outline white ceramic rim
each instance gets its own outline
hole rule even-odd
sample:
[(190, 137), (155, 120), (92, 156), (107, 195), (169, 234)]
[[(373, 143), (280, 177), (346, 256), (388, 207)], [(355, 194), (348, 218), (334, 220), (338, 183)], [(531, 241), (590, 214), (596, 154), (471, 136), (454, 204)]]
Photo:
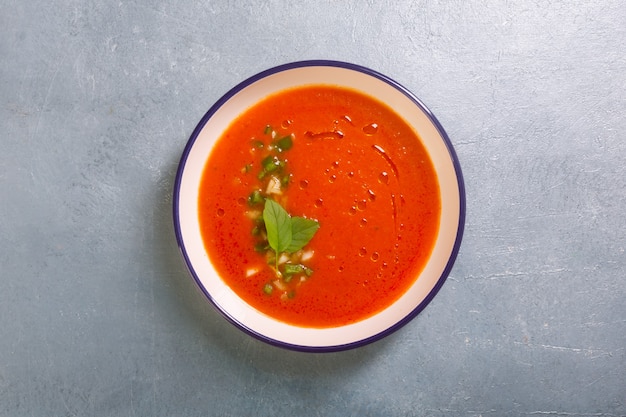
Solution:
[[(175, 180), (173, 216), (177, 242), (190, 273), (203, 293), (224, 317), (245, 332), (265, 342), (289, 349), (314, 352), (337, 351), (358, 347), (382, 338), (398, 329), (419, 314), (433, 298), (445, 281), (453, 265), (461, 243), (465, 219), (465, 189), (459, 162), (447, 134), (434, 116), (418, 98), (395, 81), (373, 70), (356, 65), (337, 61), (316, 60), (290, 63), (264, 71), (244, 81), (232, 89), (213, 105), (201, 120), (192, 134), (183, 152)], [(200, 231), (197, 211), (199, 183), (212, 146), (237, 116), (267, 96), (288, 88), (315, 84), (335, 85), (360, 91), (384, 102), (404, 118), (418, 133), (428, 151), (437, 172), (440, 187), (442, 208), (440, 227), (436, 244), (426, 266), (410, 289), (392, 305), (373, 316), (357, 323), (333, 328), (304, 328), (283, 323), (258, 311), (239, 298), (218, 276), (205, 250)]]

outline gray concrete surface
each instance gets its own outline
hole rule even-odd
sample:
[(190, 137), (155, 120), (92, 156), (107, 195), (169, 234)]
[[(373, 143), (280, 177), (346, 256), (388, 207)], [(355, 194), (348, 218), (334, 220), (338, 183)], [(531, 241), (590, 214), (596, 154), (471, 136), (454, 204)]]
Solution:
[[(622, 1), (346, 1), (150, 1), (0, 0), (0, 416), (626, 416), (626, 219), (626, 4)], [(171, 218), (172, 188), (178, 159), (193, 128), (212, 103), (238, 82), (264, 69), (290, 61), (322, 58), (354, 62), (387, 74), (417, 94), (441, 121), (457, 150), (466, 180), (468, 209), (465, 237), (456, 265), (439, 294), (420, 316), (394, 335), (364, 348), (340, 353), (315, 355), (286, 351), (253, 340), (223, 320), (196, 290), (177, 251)]]

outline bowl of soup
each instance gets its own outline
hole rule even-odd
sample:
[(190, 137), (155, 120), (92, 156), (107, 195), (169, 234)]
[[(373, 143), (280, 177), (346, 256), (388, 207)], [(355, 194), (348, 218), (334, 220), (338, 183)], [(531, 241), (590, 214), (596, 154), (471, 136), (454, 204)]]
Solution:
[(229, 321), (246, 333), (265, 342), (289, 349), (314, 352), (336, 351), (359, 347), (384, 337), (402, 327), (421, 312), (441, 288), (453, 265), (461, 243), (465, 214), (465, 193), (460, 165), (449, 138), (436, 118), (414, 94), (387, 76), (358, 65), (334, 61), (302, 61), (283, 65), (258, 73), (232, 88), (209, 109), (196, 127), (184, 149), (175, 180), (173, 213), (177, 242), (191, 276), (208, 301)]

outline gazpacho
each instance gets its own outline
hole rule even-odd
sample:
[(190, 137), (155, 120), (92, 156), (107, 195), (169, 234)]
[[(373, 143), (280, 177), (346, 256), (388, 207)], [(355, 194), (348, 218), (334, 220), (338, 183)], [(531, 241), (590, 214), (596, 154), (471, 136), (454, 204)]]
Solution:
[(354, 90), (328, 85), (312, 85), (285, 90), (269, 97), (242, 113), (228, 128), (214, 146), (205, 166), (199, 192), (199, 221), (206, 251), (221, 278), (239, 297), (258, 310), (276, 319), (296, 326), (324, 328), (344, 325), (360, 321), (388, 307), (413, 284), (429, 259), (439, 230), (441, 203), (438, 180), (431, 160), (417, 133), (392, 109), (374, 98)]

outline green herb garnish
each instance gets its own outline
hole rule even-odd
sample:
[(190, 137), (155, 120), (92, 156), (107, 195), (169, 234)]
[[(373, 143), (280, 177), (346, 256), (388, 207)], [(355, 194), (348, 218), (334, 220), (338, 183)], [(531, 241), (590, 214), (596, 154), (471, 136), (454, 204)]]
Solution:
[(259, 204), (263, 203), (264, 199), (264, 198), (260, 190), (254, 190), (248, 197), (247, 201), (250, 206), (258, 205)]
[(260, 149), (264, 148), (264, 144), (263, 142), (259, 140), (253, 139), (251, 142), (253, 148)]
[(279, 204), (273, 200), (268, 199), (265, 203), (263, 214), (263, 218), (265, 223), (269, 245), (274, 250), (277, 255), (283, 252), (285, 252), (291, 243), (292, 237), (292, 219), (284, 208)]
[(320, 227), (317, 221), (296, 216), (292, 217), (280, 204), (273, 200), (267, 198), (263, 212), (263, 217), (267, 233), (268, 244), (275, 254), (275, 266), (277, 275), (281, 275), (278, 268), (278, 261), (281, 253), (293, 253), (303, 248), (312, 238)]
[(319, 228), (319, 224), (317, 221), (301, 217), (291, 217), (291, 241), (286, 250), (286, 252), (293, 253), (303, 248), (312, 238)]
[(261, 162), (263, 169), (266, 173), (272, 172), (280, 168), (282, 164), (280, 163), (283, 162), (276, 157), (277, 156), (272, 156), (270, 155), (262, 160)]
[(249, 174), (255, 171), (257, 184), (253, 185), (246, 202), (250, 208), (246, 215), (252, 222), (251, 234), (254, 242), (254, 250), (264, 257), (269, 268), (274, 270), (277, 279), (264, 283), (262, 290), (266, 295), (273, 296), (278, 291), (282, 300), (294, 298), (298, 286), (313, 274), (313, 270), (304, 264), (314, 255), (312, 251), (302, 250), (312, 238), (320, 227), (317, 221), (302, 217), (292, 216), (276, 201), (286, 201), (288, 187), (291, 181), (291, 175), (287, 155), (296, 143), (294, 133), (280, 133), (269, 124), (263, 127), (263, 138), (250, 138), (250, 154), (255, 156), (254, 162), (247, 164), (241, 168), (241, 174)]
[(286, 151), (292, 148), (293, 144), (292, 136), (291, 135), (287, 135), (275, 141), (275, 147), (277, 148), (278, 152), (281, 152)]

